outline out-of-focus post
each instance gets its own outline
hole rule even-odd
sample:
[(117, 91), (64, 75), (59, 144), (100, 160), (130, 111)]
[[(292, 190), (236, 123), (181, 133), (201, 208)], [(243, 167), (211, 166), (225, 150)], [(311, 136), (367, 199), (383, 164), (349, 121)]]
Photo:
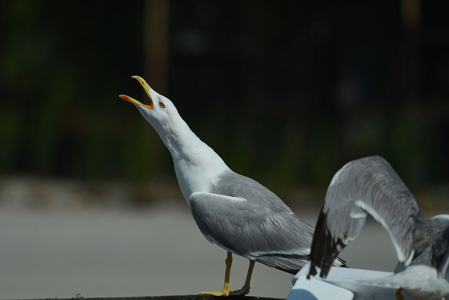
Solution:
[(168, 0), (146, 0), (144, 3), (144, 28), (143, 32), (144, 50), (144, 77), (156, 91), (162, 94), (166, 94), (167, 88), (167, 82), (169, 58), (169, 17), (170, 13)]

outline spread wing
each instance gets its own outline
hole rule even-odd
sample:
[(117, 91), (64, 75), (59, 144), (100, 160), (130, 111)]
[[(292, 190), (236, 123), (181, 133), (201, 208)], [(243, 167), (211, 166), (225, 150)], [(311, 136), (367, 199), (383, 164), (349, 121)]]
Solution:
[(367, 214), (371, 215), (387, 230), (394, 245), (399, 261), (405, 261), (407, 266), (413, 256), (414, 252), (413, 245), (415, 236), (418, 234), (417, 225), (426, 223), (412, 194), (386, 160), (378, 156), (371, 156), (349, 162), (335, 174), (328, 188), (323, 206), (318, 219), (312, 245), (311, 258), (311, 267), (308, 276), (317, 274), (316, 267), (321, 268), (320, 277), (326, 277), (333, 262), (342, 249), (358, 236), (363, 227)]

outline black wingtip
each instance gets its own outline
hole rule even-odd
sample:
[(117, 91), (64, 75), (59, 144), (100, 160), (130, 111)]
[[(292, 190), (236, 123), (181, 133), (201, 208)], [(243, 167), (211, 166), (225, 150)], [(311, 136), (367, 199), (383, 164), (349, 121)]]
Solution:
[(316, 266), (311, 262), (310, 268), (308, 273), (307, 275), (307, 279), (310, 279), (310, 276), (315, 276), (317, 273)]
[[(341, 239), (334, 239), (329, 231), (327, 227), (327, 215), (322, 210), (317, 221), (312, 244), (310, 257), (311, 263), (309, 272), (306, 278), (308, 278), (317, 274), (316, 268), (319, 267), (320, 269), (320, 277), (325, 278), (328, 274), (334, 262), (338, 255), (345, 246)], [(346, 266), (345, 261), (338, 258), (343, 265)]]

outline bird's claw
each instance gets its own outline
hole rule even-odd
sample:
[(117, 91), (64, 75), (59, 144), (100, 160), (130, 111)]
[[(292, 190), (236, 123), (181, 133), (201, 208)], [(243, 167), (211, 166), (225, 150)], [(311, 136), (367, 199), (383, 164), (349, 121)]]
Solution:
[(217, 297), (222, 297), (222, 296), (226, 297), (230, 295), (231, 291), (229, 288), (225, 288), (221, 291), (211, 291), (201, 292), (202, 295), (211, 295)]
[(211, 295), (216, 297), (220, 297), (225, 296), (223, 297), (232, 296), (239, 296), (248, 294), (250, 290), (250, 287), (245, 285), (240, 289), (232, 292), (230, 288), (225, 288), (221, 291), (211, 291), (201, 292), (202, 295)]
[(250, 289), (250, 287), (249, 286), (245, 286), (240, 289), (235, 291), (232, 291), (229, 295), (233, 296), (237, 296), (246, 295), (249, 293)]

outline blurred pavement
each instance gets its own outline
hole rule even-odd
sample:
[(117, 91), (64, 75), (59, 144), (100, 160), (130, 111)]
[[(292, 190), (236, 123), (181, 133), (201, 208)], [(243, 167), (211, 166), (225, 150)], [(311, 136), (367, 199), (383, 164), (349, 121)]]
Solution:
[[(149, 296), (195, 294), (205, 290), (220, 290), (223, 284), (225, 251), (207, 242), (198, 229), (183, 200), (179, 199), (179, 205), (161, 205), (138, 211), (101, 208), (91, 209), (34, 209), (5, 206), (0, 208), (0, 299), (64, 298), (73, 297), (77, 294), (88, 297)], [(345, 250), (342, 256), (351, 267), (392, 271), (396, 262), (393, 247), (385, 231), (374, 222), (369, 222), (358, 239)], [(257, 264), (253, 275), (251, 295), (285, 298), (291, 289), (291, 275)], [(243, 283), (246, 274), (247, 260), (235, 256), (231, 277), (231, 288), (238, 289)], [(313, 224), (319, 211), (297, 211), (297, 214)]]

